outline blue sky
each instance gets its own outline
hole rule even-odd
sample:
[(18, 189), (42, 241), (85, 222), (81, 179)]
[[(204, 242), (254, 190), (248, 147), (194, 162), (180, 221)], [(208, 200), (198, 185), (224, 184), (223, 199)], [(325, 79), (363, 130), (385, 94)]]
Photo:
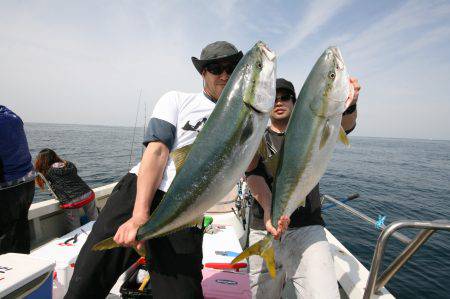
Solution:
[(142, 89), (141, 110), (139, 116), (139, 125), (144, 121), (143, 102), (147, 103), (147, 115), (161, 95), (170, 90), (201, 92), (202, 80), (190, 62), (191, 55), (198, 57), (203, 46), (217, 40), (229, 40), (245, 52), (258, 40), (264, 40), (278, 55), (278, 75), (292, 81), (298, 91), (320, 53), (329, 45), (336, 45), (340, 48), (351, 74), (360, 80), (362, 87), (358, 109), (358, 125), (354, 135), (393, 137), (450, 139), (450, 1), (369, 1), (345, 0), (333, 1), (101, 1), (0, 1), (0, 103), (9, 106), (29, 122), (73, 123), (134, 126), (139, 93)]

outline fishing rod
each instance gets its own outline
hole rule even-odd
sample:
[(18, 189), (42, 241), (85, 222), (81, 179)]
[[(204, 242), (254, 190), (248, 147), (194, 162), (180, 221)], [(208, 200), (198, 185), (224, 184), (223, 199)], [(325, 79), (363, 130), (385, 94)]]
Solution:
[(134, 128), (133, 132), (133, 136), (130, 151), (129, 163), (128, 168), (132, 167), (131, 166), (131, 162), (133, 150), (136, 129), (138, 116), (139, 113), (140, 103), (142, 93), (142, 89), (140, 89), (140, 93), (139, 93), (137, 109), (135, 120)]
[[(360, 195), (357, 193), (350, 195), (345, 198), (338, 200), (342, 203), (345, 203), (354, 199), (359, 198)], [(328, 203), (330, 204), (323, 205), (321, 209), (323, 211), (327, 210), (327, 209), (335, 207), (338, 204), (334, 203)], [(323, 197), (322, 200), (323, 202)]]
[[(349, 196), (349, 197), (338, 200), (329, 195), (325, 194), (321, 196), (321, 200), (327, 200), (333, 203), (325, 206), (325, 210), (336, 206), (343, 209), (359, 218), (364, 220), (369, 223), (373, 224), (375, 228), (380, 229), (382, 232), (386, 227), (384, 221), (385, 217), (379, 217), (378, 221), (371, 218), (365, 214), (349, 206), (346, 203), (344, 203), (359, 197), (359, 194), (354, 194)], [(405, 244), (409, 244), (412, 240), (410, 238), (398, 232), (395, 232), (391, 235), (398, 240)]]

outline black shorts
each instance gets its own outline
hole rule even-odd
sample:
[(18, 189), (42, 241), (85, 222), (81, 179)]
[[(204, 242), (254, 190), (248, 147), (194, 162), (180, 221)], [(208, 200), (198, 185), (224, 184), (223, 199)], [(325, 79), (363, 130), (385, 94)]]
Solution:
[[(119, 227), (131, 217), (134, 206), (136, 191), (137, 176), (129, 173), (123, 177), (113, 190), (107, 203), (101, 212), (89, 236), (79, 254), (66, 298), (105, 298), (120, 275), (134, 263), (139, 257), (133, 248), (121, 248), (103, 251), (91, 251), (92, 246), (98, 242), (114, 235)], [(202, 230), (197, 228), (188, 228), (164, 237), (152, 239), (146, 243), (150, 253), (149, 262), (153, 298), (203, 298), (201, 286), (202, 276), (201, 272), (202, 266), (202, 241), (203, 237)], [(164, 192), (158, 190), (152, 202), (152, 210), (154, 210), (164, 196)]]

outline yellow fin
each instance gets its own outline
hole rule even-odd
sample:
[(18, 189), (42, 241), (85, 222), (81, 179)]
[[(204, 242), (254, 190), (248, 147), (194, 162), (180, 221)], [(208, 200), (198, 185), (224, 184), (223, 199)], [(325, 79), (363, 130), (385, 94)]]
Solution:
[(203, 225), (203, 222), (204, 216), (202, 215), (196, 218), (196, 219), (187, 225), (187, 227), (191, 227)]
[(150, 279), (150, 275), (147, 275), (144, 279), (141, 285), (138, 290), (142, 292), (142, 290), (143, 292), (146, 285), (147, 285)]
[(264, 259), (267, 268), (271, 277), (274, 278), (276, 275), (275, 261), (274, 254), (274, 250), (272, 245), (273, 241), (273, 236), (269, 235), (265, 237), (265, 238), (249, 247), (231, 261), (232, 264), (236, 263), (252, 255), (260, 255)]
[[(93, 252), (94, 251), (98, 251), (107, 250), (120, 247), (113, 239), (113, 237), (111, 237), (99, 242), (92, 247)], [(145, 246), (143, 250), (138, 250), (136, 246), (133, 246), (133, 247), (137, 253), (141, 256), (145, 257), (146, 255), (146, 253)]]
[(99, 242), (92, 247), (93, 252), (94, 251), (98, 251), (111, 249), (115, 248), (120, 247), (113, 239), (113, 237), (111, 237)]
[(169, 154), (174, 161), (176, 169), (177, 174), (183, 165), (190, 150), (192, 146), (192, 144), (191, 144), (175, 150)]
[(321, 138), (319, 148), (319, 150), (322, 149), (328, 140), (330, 136), (330, 128), (327, 120), (323, 129)]
[(339, 135), (339, 140), (344, 144), (349, 147), (350, 145), (349, 141), (347, 137), (347, 135), (341, 125)]

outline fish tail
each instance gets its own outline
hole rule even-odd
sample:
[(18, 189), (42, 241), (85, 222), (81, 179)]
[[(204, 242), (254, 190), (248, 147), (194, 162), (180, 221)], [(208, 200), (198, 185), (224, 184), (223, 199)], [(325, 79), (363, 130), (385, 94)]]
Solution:
[(342, 127), (341, 125), (339, 133), (339, 137), (338, 137), (341, 142), (348, 147), (350, 147), (350, 143), (347, 137), (347, 135), (345, 131)]
[[(92, 250), (95, 251), (109, 250), (110, 249), (121, 247), (121, 246), (116, 243), (113, 239), (113, 237), (111, 237), (99, 242), (92, 247)], [(134, 249), (140, 256), (145, 257), (147, 253), (147, 251), (145, 247), (140, 250), (138, 250), (136, 246), (133, 246)]]
[(113, 237), (111, 237), (99, 242), (92, 247), (93, 252), (94, 251), (98, 251), (111, 249), (115, 248), (120, 247), (113, 239)]
[(264, 260), (267, 268), (271, 277), (274, 278), (276, 275), (275, 263), (273, 243), (273, 236), (266, 236), (265, 238), (254, 244), (245, 250), (231, 261), (232, 264), (236, 263), (252, 255), (260, 255)]

